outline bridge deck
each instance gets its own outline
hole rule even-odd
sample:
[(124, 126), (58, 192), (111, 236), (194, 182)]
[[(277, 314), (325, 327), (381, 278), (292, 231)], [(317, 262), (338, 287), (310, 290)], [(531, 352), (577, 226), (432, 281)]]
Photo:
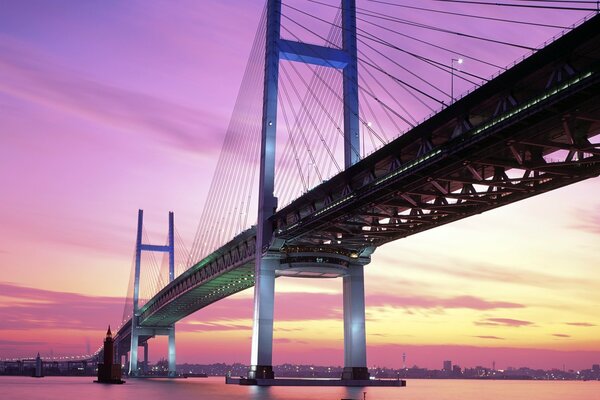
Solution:
[[(273, 221), (277, 238), (286, 240), (283, 251), (308, 247), (330, 251), (357, 252), (526, 198), (600, 174), (600, 147), (589, 140), (600, 134), (600, 17), (596, 16), (532, 56), (513, 67), (350, 168), (312, 190), (275, 214)], [(255, 231), (254, 227), (238, 236), (188, 270), (163, 289), (141, 309), (140, 321), (143, 326), (166, 326), (220, 299), (254, 285)]]

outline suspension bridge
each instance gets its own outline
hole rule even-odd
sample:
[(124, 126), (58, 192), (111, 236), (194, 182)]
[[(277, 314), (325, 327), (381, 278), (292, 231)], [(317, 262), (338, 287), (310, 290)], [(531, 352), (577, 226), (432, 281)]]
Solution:
[[(167, 244), (151, 244), (144, 230), (142, 210), (139, 214), (130, 288), (122, 323), (114, 336), (118, 360), (129, 354), (129, 375), (142, 374), (137, 349), (143, 345), (146, 362), (148, 341), (159, 334), (169, 336), (169, 373), (175, 375), (175, 323), (200, 309), (243, 290), (254, 287), (254, 316), (249, 379), (272, 379), (273, 313), (276, 277), (343, 278), (344, 370), (342, 381), (368, 381), (365, 326), (364, 268), (377, 248), (389, 242), (600, 175), (600, 19), (596, 1), (525, 2), (492, 3), (472, 1), (385, 2), (373, 0), (358, 8), (354, 0), (287, 2), (268, 0), (263, 12), (193, 245), (188, 251), (170, 213)], [(421, 22), (433, 13), (462, 20), (476, 20), (520, 30), (530, 26), (555, 35), (540, 47), (503, 38), (478, 36), (454, 26), (442, 27)], [(448, 35), (485, 49), (481, 54), (505, 51), (522, 57), (507, 69), (477, 53), (443, 44)], [(581, 20), (567, 27), (537, 18), (544, 12), (575, 13)], [(489, 7), (524, 10), (513, 14), (488, 12)], [(458, 99), (453, 92), (455, 85), (472, 88)], [(165, 254), (161, 264), (153, 257), (156, 252)], [(451, 91), (440, 89), (450, 77)], [(496, 72), (490, 79), (482, 76), (489, 71)], [(142, 268), (150, 278), (142, 282)]]

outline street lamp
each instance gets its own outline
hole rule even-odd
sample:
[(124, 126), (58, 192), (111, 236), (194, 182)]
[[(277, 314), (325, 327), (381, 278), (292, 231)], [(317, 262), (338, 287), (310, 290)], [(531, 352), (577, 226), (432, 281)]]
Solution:
[(313, 162), (308, 162), (307, 167), (307, 190), (310, 190), (310, 175), (311, 167), (315, 166)]
[(454, 95), (454, 70), (455, 72), (454, 64), (455, 62), (460, 65), (461, 64), (465, 61), (461, 58), (456, 59), (452, 58), (451, 61), (451, 96), (452, 104), (455, 100)]

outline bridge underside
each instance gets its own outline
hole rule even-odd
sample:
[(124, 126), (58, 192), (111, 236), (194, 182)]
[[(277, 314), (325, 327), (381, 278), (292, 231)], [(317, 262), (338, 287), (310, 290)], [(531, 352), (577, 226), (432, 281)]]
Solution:
[(600, 146), (593, 143), (600, 130), (600, 17), (595, 17), (581, 26), (443, 110), (405, 134), (290, 204), (275, 214), (275, 234), (288, 245), (303, 246), (326, 246), (360, 252), (369, 246), (373, 247), (582, 180), (599, 175)]
[(348, 193), (349, 200), (329, 213), (326, 218), (306, 218), (302, 225), (289, 229), (290, 224), (281, 224), (282, 236), (289, 243), (299, 243), (303, 246), (339, 246), (360, 251), (361, 247), (376, 246), (454, 221), (586, 179), (600, 174), (600, 144), (592, 143), (600, 131), (600, 85), (597, 77), (567, 97), (557, 98), (551, 104), (508, 118), (492, 128), (479, 132), (475, 128), (463, 137), (457, 137), (445, 148), (431, 151), (406, 175), (400, 166), (395, 172), (391, 167), (392, 159), (376, 164), (364, 181), (365, 185)]
[(254, 260), (256, 235), (254, 227), (238, 235), (238, 236), (193, 266), (164, 288), (140, 309), (140, 326), (165, 327), (170, 325), (190, 314), (215, 302), (254, 285)]

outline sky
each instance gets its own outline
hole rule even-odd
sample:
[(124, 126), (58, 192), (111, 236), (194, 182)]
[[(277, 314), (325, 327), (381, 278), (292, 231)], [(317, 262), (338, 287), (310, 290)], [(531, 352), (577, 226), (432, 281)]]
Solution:
[[(160, 242), (166, 233), (168, 211), (174, 211), (177, 230), (190, 246), (200, 217), (262, 9), (262, 1), (150, 1), (0, 1), (0, 358), (40, 354), (50, 356), (86, 354), (100, 346), (107, 325), (120, 323), (130, 272), (138, 209), (144, 209), (149, 236)], [(598, 269), (600, 230), (600, 180), (592, 179), (389, 244), (377, 250), (365, 270), (368, 364), (401, 368), (403, 352), (408, 364), (439, 369), (446, 358), (461, 366), (520, 367), (583, 369), (600, 362), (600, 273)], [(343, 364), (343, 342), (341, 280), (312, 280), (281, 278), (276, 281), (274, 363)], [(177, 323), (177, 363), (249, 362), (253, 292), (251, 288), (199, 311)], [(167, 356), (164, 337), (150, 341), (151, 362)], [(474, 24), (472, 30), (517, 38), (520, 32)], [(575, 23), (581, 16), (555, 12), (545, 19), (561, 25)], [(537, 45), (550, 37), (548, 30), (533, 29), (526, 39)], [(524, 52), (507, 51), (498, 56), (500, 65), (507, 65)], [(445, 24), (444, 16), (433, 16), (429, 23)], [(479, 54), (494, 52), (483, 45), (473, 50)], [(431, 75), (430, 81), (447, 83), (447, 78)], [(459, 93), (470, 88), (459, 81), (456, 89)]]

